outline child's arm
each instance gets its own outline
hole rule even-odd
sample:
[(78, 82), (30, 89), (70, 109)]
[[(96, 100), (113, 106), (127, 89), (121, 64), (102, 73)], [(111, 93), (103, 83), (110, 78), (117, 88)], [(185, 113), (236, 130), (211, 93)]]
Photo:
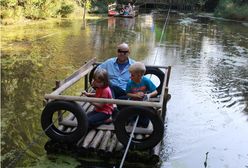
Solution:
[(84, 91), (83, 91), (80, 96), (83, 96), (84, 95), (88, 97), (95, 97), (95, 93), (91, 93)]
[(93, 105), (98, 108), (100, 108), (105, 104), (101, 103), (90, 103)]
[(127, 93), (127, 96), (134, 98), (140, 98), (140, 99), (144, 97), (144, 93), (142, 92), (138, 92), (136, 93)]
[(153, 97), (157, 96), (158, 93), (157, 90), (152, 91), (154, 92), (149, 93), (149, 97)]
[(147, 99), (145, 100), (149, 101), (151, 97), (153, 97), (157, 96), (158, 93), (157, 90), (154, 90), (154, 91), (148, 94), (146, 94)]

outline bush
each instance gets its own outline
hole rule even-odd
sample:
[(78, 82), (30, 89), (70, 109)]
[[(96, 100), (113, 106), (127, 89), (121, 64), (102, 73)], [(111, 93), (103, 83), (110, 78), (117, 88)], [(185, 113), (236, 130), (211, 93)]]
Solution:
[(71, 14), (74, 10), (74, 6), (71, 4), (67, 4), (63, 3), (61, 6), (61, 7), (58, 12), (62, 17), (67, 17), (67, 15)]

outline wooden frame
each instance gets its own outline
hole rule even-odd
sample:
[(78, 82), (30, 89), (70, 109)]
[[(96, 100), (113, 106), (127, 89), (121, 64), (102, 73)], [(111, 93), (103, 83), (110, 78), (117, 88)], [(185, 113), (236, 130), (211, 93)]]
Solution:
[(122, 105), (134, 105), (138, 106), (151, 107), (162, 108), (164, 105), (166, 96), (167, 98), (168, 92), (168, 88), (170, 73), (171, 67), (169, 66), (157, 66), (147, 65), (147, 67), (163, 68), (166, 70), (165, 75), (165, 77), (163, 83), (162, 93), (161, 93), (159, 102), (152, 102), (142, 101), (126, 100), (108, 99), (104, 98), (100, 98), (86, 97), (78, 96), (60, 95), (60, 94), (79, 80), (87, 75), (93, 69), (94, 65), (101, 64), (96, 62), (96, 58), (93, 58), (81, 67), (81, 68), (65, 79), (61, 81), (59, 87), (51, 93), (49, 94), (45, 94), (45, 99), (52, 100), (59, 100), (74, 101), (85, 102), (106, 103)]

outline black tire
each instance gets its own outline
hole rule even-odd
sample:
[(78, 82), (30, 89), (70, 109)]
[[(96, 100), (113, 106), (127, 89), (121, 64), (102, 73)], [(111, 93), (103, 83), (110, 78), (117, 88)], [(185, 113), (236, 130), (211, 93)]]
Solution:
[(162, 71), (158, 68), (151, 67), (147, 67), (146, 70), (145, 75), (150, 74), (154, 75), (159, 78), (160, 82), (160, 83), (156, 90), (157, 90), (159, 96), (160, 93), (161, 94), (162, 89), (163, 85), (163, 83), (165, 75), (163, 71)]
[(93, 69), (90, 71), (89, 76), (89, 80), (90, 84), (91, 84), (94, 74), (94, 73), (96, 69), (99, 65), (98, 63), (97, 65), (95, 65)]
[(121, 110), (116, 119), (114, 123), (115, 128), (115, 132), (118, 140), (125, 146), (127, 145), (130, 137), (129, 133), (126, 131), (125, 127), (133, 116), (141, 115), (149, 118), (149, 119), (152, 123), (153, 127), (153, 131), (151, 135), (147, 138), (140, 140), (133, 138), (130, 145), (130, 149), (139, 149), (141, 150), (151, 148), (158, 144), (162, 139), (164, 130), (164, 125), (161, 118), (157, 115), (155, 110), (151, 108), (146, 107), (134, 106), (130, 106)]
[[(54, 101), (49, 103), (48, 103), (44, 109), (41, 116), (41, 124), (43, 129), (48, 137), (52, 138), (51, 139), (59, 142), (70, 143), (78, 141), (81, 137), (85, 135), (88, 129), (88, 122), (86, 114), (82, 108), (78, 104), (74, 102), (64, 101)], [(53, 120), (53, 115), (59, 111), (64, 112), (68, 112), (73, 114), (77, 120), (77, 125), (78, 126), (74, 127), (73, 131), (68, 132), (62, 131), (60, 130)]]

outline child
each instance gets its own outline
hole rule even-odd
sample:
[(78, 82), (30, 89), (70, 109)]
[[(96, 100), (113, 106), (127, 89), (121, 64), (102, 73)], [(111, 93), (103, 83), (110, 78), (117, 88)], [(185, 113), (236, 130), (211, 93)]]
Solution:
[[(131, 79), (127, 84), (126, 90), (128, 98), (129, 96), (131, 100), (141, 100), (139, 101), (146, 99), (149, 101), (149, 98), (152, 97), (156, 96), (158, 93), (156, 89), (156, 87), (152, 82), (151, 80), (145, 77), (144, 76), (146, 69), (144, 64), (140, 62), (136, 62), (129, 67), (129, 71), (131, 74)], [(147, 127), (149, 123), (149, 119), (146, 117), (141, 115), (137, 124), (137, 126), (145, 127), (146, 128)], [(135, 120), (133, 117), (132, 121)]]
[(131, 75), (131, 79), (127, 84), (126, 90), (128, 98), (129, 96), (131, 100), (143, 100), (146, 98), (149, 100), (150, 97), (154, 97), (157, 96), (158, 92), (157, 93), (156, 87), (152, 82), (151, 80), (144, 76), (146, 69), (144, 64), (140, 62), (136, 62), (129, 67), (129, 71)]
[[(109, 87), (108, 75), (106, 70), (104, 69), (98, 68), (100, 69), (95, 70), (93, 78), (92, 85), (95, 89), (96, 91), (95, 93), (91, 93), (83, 92), (83, 94), (90, 97), (103, 98), (107, 98), (111, 99), (112, 97), (111, 91)], [(95, 109), (87, 114), (88, 119), (89, 123), (89, 128), (95, 127), (104, 123), (105, 120), (109, 119), (112, 114), (113, 108), (113, 104), (97, 103), (92, 103), (95, 107)]]

